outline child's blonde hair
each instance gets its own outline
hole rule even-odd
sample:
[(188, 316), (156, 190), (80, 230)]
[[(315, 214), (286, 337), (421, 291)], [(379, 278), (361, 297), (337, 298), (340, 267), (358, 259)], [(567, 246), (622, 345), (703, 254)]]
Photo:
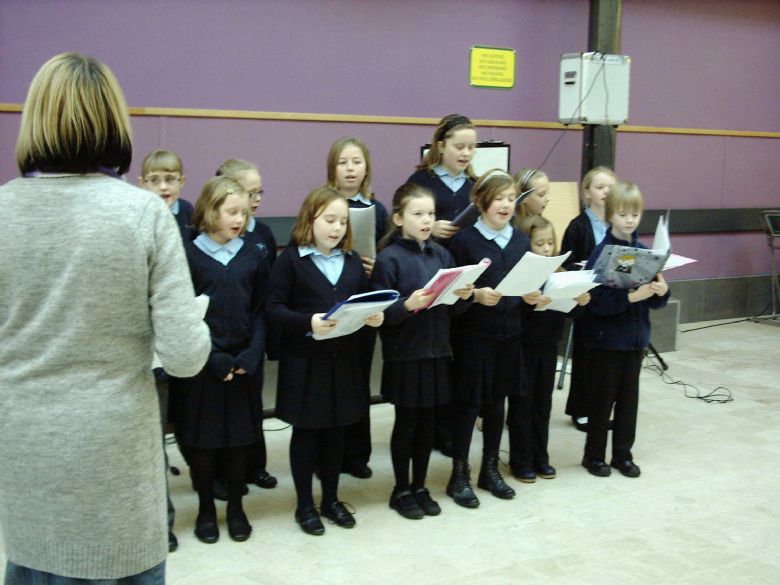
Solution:
[[(231, 177), (221, 176), (211, 178), (205, 183), (195, 204), (192, 219), (193, 228), (197, 231), (211, 233), (219, 230), (219, 210), (229, 195), (233, 194), (246, 195), (246, 193), (237, 181)], [(242, 235), (248, 223), (249, 212), (248, 204), (244, 212), (244, 224), (241, 230)]]
[(335, 142), (331, 147), (327, 156), (327, 185), (336, 189), (337, 185), (336, 171), (341, 153), (347, 145), (351, 145), (355, 146), (361, 150), (365, 163), (365, 174), (362, 182), (359, 188), (358, 192), (368, 199), (373, 199), (373, 194), (371, 191), (371, 183), (372, 167), (370, 154), (366, 146), (360, 139), (353, 137), (343, 137)]
[[(291, 240), (295, 245), (302, 246), (315, 245), (313, 229), (313, 223), (331, 202), (339, 200), (347, 204), (342, 196), (336, 188), (325, 185), (315, 189), (308, 194), (301, 207), (292, 230)], [(351, 250), (351, 227), (348, 221), (345, 235), (336, 247), (346, 253)]]
[(586, 173), (581, 182), (581, 191), (580, 195), (583, 206), (588, 206), (589, 203), (586, 199), (586, 194), (597, 174), (605, 174), (611, 177), (616, 184), (618, 182), (618, 178), (613, 170), (605, 166), (596, 166)]
[(16, 159), (18, 167), (23, 174), (31, 171), (84, 173), (96, 171), (101, 167), (115, 169), (120, 175), (126, 173), (130, 166), (132, 157), (131, 133), (127, 106), (121, 89), (112, 71), (104, 64), (93, 58), (80, 54), (71, 52), (56, 55), (43, 64), (33, 78), (23, 107), (16, 145)]
[(218, 168), (214, 176), (226, 176), (236, 178), (236, 174), (246, 171), (254, 171), (259, 172), (257, 166), (250, 162), (242, 159), (236, 159), (232, 158), (224, 161)]
[(529, 239), (533, 239), (533, 232), (537, 230), (550, 229), (555, 243), (553, 249), (552, 255), (554, 256), (558, 254), (558, 248), (554, 225), (540, 214), (526, 217), (519, 221), (517, 226), (519, 230), (526, 235)]
[(617, 213), (621, 211), (632, 213), (642, 213), (644, 208), (644, 203), (642, 195), (637, 185), (631, 182), (618, 182), (611, 188), (606, 197), (605, 202), (605, 220), (611, 224), (611, 218)]
[(524, 218), (529, 216), (522, 201), (527, 198), (536, 188), (531, 184), (538, 179), (549, 179), (546, 173), (538, 169), (532, 168), (523, 168), (513, 176), (517, 186), (518, 198), (520, 201), (517, 207), (515, 222), (517, 227)]
[[(420, 169), (432, 169), (441, 162), (442, 153), (440, 152), (439, 142), (443, 143), (457, 131), (463, 129), (472, 129), (476, 130), (470, 119), (460, 114), (450, 114), (442, 118), (434, 132), (431, 141), (431, 146), (428, 152), (424, 155), (422, 162), (415, 168)], [(470, 163), (463, 172), (472, 180), (477, 178)]]
[(478, 178), (472, 189), (470, 195), (470, 199), (481, 213), (486, 212), (495, 198), (504, 191), (512, 187), (517, 195), (516, 185), (512, 177), (504, 171), (496, 168), (488, 171)]
[(148, 153), (144, 158), (141, 165), (141, 175), (143, 179), (150, 173), (159, 171), (183, 174), (183, 166), (180, 157), (172, 151), (161, 149), (157, 149)]

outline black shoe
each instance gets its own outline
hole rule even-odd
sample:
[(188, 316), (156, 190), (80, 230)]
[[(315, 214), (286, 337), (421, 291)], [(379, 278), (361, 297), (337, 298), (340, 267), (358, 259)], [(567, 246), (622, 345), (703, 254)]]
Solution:
[(356, 464), (354, 465), (348, 466), (342, 469), (342, 473), (346, 473), (360, 479), (367, 479), (371, 477), (373, 473), (371, 468), (366, 464)]
[(483, 454), (483, 459), (478, 480), (478, 487), (490, 491), (492, 495), (501, 499), (511, 499), (515, 497), (516, 493), (510, 486), (506, 484), (501, 474), (498, 469), (498, 456), (497, 452)]
[(554, 479), (556, 476), (556, 469), (548, 464), (545, 464), (536, 466), (536, 474), (540, 477), (544, 479)]
[(437, 502), (431, 498), (429, 491), (425, 488), (420, 488), (414, 491), (414, 496), (417, 503), (424, 513), (425, 515), (432, 516), (436, 516), (441, 513), (441, 509)]
[(477, 497), (474, 493), (470, 481), (470, 469), (466, 459), (454, 458), (452, 474), (448, 483), (446, 490), (447, 495), (453, 498), (456, 504), (468, 508), (477, 508), (480, 503)]
[(295, 515), (295, 520), (306, 534), (318, 536), (324, 534), (325, 529), (316, 510), (313, 508), (308, 508), (304, 510), (296, 510)]
[(639, 467), (630, 460), (618, 461), (611, 461), (611, 467), (613, 467), (619, 471), (624, 476), (632, 478), (636, 478), (640, 476), (641, 471)]
[(169, 530), (168, 534), (169, 552), (173, 552), (177, 550), (178, 546), (178, 542), (177, 538), (173, 532)]
[[(228, 484), (220, 479), (215, 479), (213, 485), (214, 494), (214, 498), (221, 501), (228, 501)], [(245, 484), (243, 487), (242, 495), (248, 495), (248, 488)]]
[(389, 506), (396, 511), (405, 518), (415, 520), (424, 518), (424, 512), (418, 504), (414, 495), (410, 490), (398, 491), (394, 490), (390, 497)]
[(266, 489), (272, 489), (276, 487), (278, 482), (276, 478), (268, 473), (267, 471), (263, 470), (257, 472), (250, 478), (250, 482), (261, 488)]
[(326, 505), (321, 505), (320, 510), (321, 515), (327, 518), (339, 526), (345, 528), (353, 528), (356, 524), (354, 517), (346, 508), (342, 502), (337, 501)]
[(536, 474), (534, 470), (530, 468), (522, 468), (515, 471), (514, 469), (511, 474), (517, 479), (523, 483), (535, 483), (536, 479)]
[(197, 518), (194, 532), (197, 538), (202, 542), (208, 544), (212, 544), (217, 542), (219, 538), (219, 530), (216, 522), (216, 518), (210, 514), (204, 515), (199, 514)]
[(588, 417), (581, 417), (571, 416), (572, 422), (576, 429), (582, 432), (588, 432)]
[(248, 540), (252, 532), (252, 527), (249, 523), (245, 513), (240, 509), (235, 511), (231, 510), (227, 510), (227, 517), (228, 531), (230, 536), (234, 541), (241, 542)]
[(582, 466), (586, 468), (589, 473), (598, 477), (608, 477), (612, 473), (609, 467), (603, 460), (592, 460), (585, 456), (582, 461)]

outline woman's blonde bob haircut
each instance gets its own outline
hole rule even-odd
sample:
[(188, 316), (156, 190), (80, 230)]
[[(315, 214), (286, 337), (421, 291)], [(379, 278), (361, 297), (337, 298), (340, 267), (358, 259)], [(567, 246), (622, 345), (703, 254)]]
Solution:
[[(314, 220), (323, 213), (326, 207), (334, 201), (342, 201), (346, 207), (346, 201), (336, 188), (324, 185), (315, 189), (308, 194), (301, 207), (292, 230), (291, 241), (298, 246), (316, 246), (314, 239), (313, 226)], [(351, 226), (348, 221), (345, 235), (336, 247), (345, 253), (351, 250)]]
[(102, 167), (124, 174), (129, 168), (132, 158), (131, 134), (127, 106), (119, 84), (109, 68), (93, 58), (76, 53), (63, 53), (52, 58), (41, 67), (32, 80), (23, 109), (16, 147), (17, 164), (22, 174), (32, 171), (85, 173), (97, 171)]
[[(247, 197), (246, 193), (235, 179), (225, 176), (217, 176), (210, 179), (205, 183), (195, 204), (192, 216), (192, 226), (197, 231), (207, 233), (219, 231), (219, 210), (229, 195), (235, 194)], [(247, 225), (249, 214), (248, 199), (244, 219), (244, 224), (239, 235), (243, 235)]]
[(622, 211), (629, 213), (642, 213), (644, 208), (643, 198), (640, 190), (633, 182), (618, 182), (608, 192), (605, 199), (605, 220), (610, 224), (614, 215)]

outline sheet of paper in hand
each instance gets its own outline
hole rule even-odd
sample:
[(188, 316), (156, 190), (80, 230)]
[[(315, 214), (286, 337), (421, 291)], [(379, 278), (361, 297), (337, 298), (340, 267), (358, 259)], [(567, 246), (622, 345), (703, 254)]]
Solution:
[(349, 208), (349, 219), (352, 235), (352, 248), (361, 256), (372, 258), (376, 257), (375, 231), (376, 227), (376, 211), (374, 205), (364, 208)]

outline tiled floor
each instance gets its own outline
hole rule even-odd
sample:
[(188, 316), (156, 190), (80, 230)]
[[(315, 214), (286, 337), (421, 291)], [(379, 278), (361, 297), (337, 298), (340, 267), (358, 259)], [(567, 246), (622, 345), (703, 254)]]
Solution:
[[(709, 404), (685, 397), (683, 387), (664, 384), (658, 375), (646, 369), (642, 374), (638, 439), (633, 453), (643, 472), (640, 479), (592, 477), (579, 466), (584, 438), (562, 414), (566, 391), (555, 391), (550, 446), (552, 462), (559, 470), (558, 478), (526, 485), (510, 479), (518, 494), (513, 501), (501, 501), (478, 489), (482, 505), (477, 511), (458, 508), (444, 493), (451, 462), (435, 452), (429, 472), (429, 487), (444, 509), (441, 516), (415, 521), (403, 519), (386, 506), (393, 481), (388, 446), (393, 414), (389, 405), (373, 406), (374, 453), (371, 464), (375, 473), (369, 481), (342, 476), (340, 496), (356, 508), (358, 526), (350, 531), (327, 525), (324, 537), (305, 536), (293, 521), (294, 496), (287, 458), (289, 430), (267, 433), (271, 471), (280, 478), (279, 486), (269, 492), (253, 487), (244, 503), (256, 531), (247, 543), (230, 542), (223, 524), (223, 538), (215, 545), (200, 544), (191, 533), (197, 504), (185, 474), (172, 478), (172, 494), (178, 510), (176, 529), (181, 546), (168, 560), (168, 585), (333, 584), (514, 584), (518, 583), (728, 585), (780, 584), (780, 326), (744, 322), (679, 334), (679, 351), (664, 354), (671, 376), (708, 391), (719, 385), (729, 387), (735, 399), (729, 404)], [(478, 467), (481, 438), (476, 434), (471, 462)], [(182, 465), (176, 449), (168, 447), (174, 464)], [(274, 418), (266, 423), (267, 429), (284, 426)]]

